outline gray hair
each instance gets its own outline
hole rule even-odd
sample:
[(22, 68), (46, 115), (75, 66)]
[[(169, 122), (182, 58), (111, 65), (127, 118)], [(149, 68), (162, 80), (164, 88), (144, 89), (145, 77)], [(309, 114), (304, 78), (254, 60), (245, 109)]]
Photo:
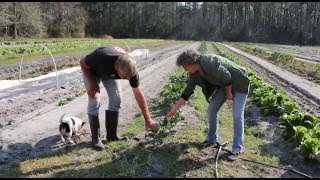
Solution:
[(200, 52), (195, 50), (189, 49), (187, 49), (187, 50), (181, 53), (178, 57), (176, 62), (177, 66), (182, 66), (186, 64), (197, 64), (200, 58)]
[(133, 57), (129, 56), (131, 55), (123, 54), (125, 55), (120, 55), (117, 60), (116, 63), (117, 64), (118, 64), (121, 71), (123, 73), (128, 76), (132, 76), (136, 74), (137, 73), (137, 69), (136, 62)]

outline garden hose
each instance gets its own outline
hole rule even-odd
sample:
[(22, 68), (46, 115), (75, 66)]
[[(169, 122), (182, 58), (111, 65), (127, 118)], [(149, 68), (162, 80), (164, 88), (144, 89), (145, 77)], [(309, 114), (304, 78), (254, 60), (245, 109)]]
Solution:
[[(300, 175), (310, 178), (314, 178), (313, 177), (298, 171), (293, 169), (290, 167), (291, 168), (285, 167), (281, 167), (275, 166), (268, 164), (255, 161), (246, 159), (244, 158), (239, 157), (239, 159), (241, 159), (248, 162), (259, 164), (267, 166), (274, 168), (282, 169), (284, 170), (288, 170)], [(223, 148), (221, 149), (223, 150), (231, 153), (231, 151), (227, 149)], [(220, 149), (220, 146), (219, 147)]]
[(218, 149), (218, 150), (216, 154), (215, 161), (215, 173), (217, 179), (218, 177), (218, 166), (217, 168), (219, 155), (223, 146), (224, 147), (229, 143), (227, 141), (225, 142), (221, 144), (218, 142), (217, 141)]

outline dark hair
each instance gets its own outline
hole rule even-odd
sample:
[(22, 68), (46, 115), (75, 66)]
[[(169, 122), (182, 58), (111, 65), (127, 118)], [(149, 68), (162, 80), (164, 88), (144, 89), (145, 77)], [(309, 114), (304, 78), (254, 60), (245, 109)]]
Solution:
[(182, 66), (186, 64), (197, 64), (200, 58), (200, 52), (196, 51), (197, 50), (188, 49), (187, 50), (181, 53), (178, 57), (176, 62), (177, 66)]

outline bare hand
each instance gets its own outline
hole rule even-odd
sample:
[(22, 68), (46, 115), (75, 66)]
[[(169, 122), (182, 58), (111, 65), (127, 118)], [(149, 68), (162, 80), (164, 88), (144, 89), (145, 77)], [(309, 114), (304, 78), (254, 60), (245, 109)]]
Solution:
[(90, 85), (89, 94), (89, 98), (93, 99), (94, 98), (96, 93), (100, 93), (100, 90), (99, 85), (95, 84), (94, 85)]
[(147, 130), (149, 129), (153, 132), (157, 132), (159, 130), (160, 126), (158, 122), (151, 119), (149, 119), (149, 120), (145, 122), (145, 126)]
[(167, 118), (171, 118), (171, 117), (175, 116), (176, 112), (177, 111), (172, 110), (171, 111), (167, 113)]

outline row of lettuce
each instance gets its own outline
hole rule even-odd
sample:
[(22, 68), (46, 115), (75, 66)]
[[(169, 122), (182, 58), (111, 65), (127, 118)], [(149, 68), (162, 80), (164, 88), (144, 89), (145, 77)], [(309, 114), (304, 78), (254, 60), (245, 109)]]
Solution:
[(113, 40), (97, 39), (91, 39), (93, 40), (78, 41), (80, 40), (68, 41), (64, 41), (52, 43), (47, 43), (41, 44), (43, 43), (34, 44), (29, 46), (13, 47), (1, 47), (0, 50), (0, 56), (15, 55), (24, 54), (25, 52), (29, 54), (45, 52), (47, 47), (50, 51), (56, 52), (63, 51), (68, 51), (76, 49), (82, 49), (95, 48), (100, 46), (103, 45), (111, 44), (124, 47), (132, 45), (137, 45), (141, 46), (145, 43), (160, 41), (161, 40), (149, 39), (117, 39)]
[(279, 126), (282, 130), (282, 133), (285, 139), (293, 143), (297, 147), (299, 151), (305, 158), (320, 161), (320, 133), (319, 122), (318, 117), (312, 114), (305, 112), (300, 111), (297, 103), (293, 101), (287, 96), (283, 93), (278, 90), (273, 86), (267, 83), (263, 78), (253, 71), (251, 70), (249, 66), (228, 52), (223, 50), (213, 43), (221, 55), (233, 61), (238, 64), (246, 67), (249, 71), (249, 77), (251, 81), (250, 93), (254, 101), (260, 109), (261, 114), (264, 116), (269, 115), (280, 116)]

